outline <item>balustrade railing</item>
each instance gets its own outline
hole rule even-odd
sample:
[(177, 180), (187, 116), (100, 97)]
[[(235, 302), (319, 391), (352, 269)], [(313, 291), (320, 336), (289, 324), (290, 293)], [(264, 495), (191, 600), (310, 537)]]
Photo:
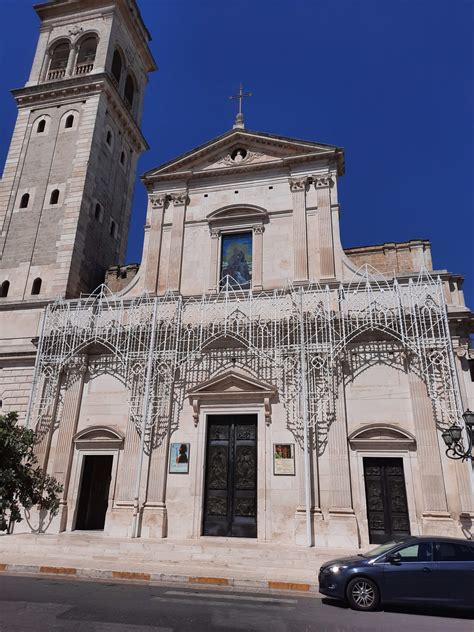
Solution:
[(48, 73), (47, 78), (50, 82), (50, 80), (55, 80), (63, 78), (65, 76), (66, 70), (65, 68), (61, 69), (51, 70)]
[(82, 64), (77, 64), (75, 70), (75, 75), (80, 75), (87, 74), (93, 70), (94, 64), (92, 63), (84, 63)]

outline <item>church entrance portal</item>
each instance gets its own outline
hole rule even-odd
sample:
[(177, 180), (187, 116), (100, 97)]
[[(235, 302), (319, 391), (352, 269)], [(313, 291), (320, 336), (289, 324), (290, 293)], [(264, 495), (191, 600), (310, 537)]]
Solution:
[(213, 536), (257, 537), (257, 415), (213, 415), (208, 417), (207, 447), (206, 456), (206, 479), (203, 534)]
[(370, 543), (383, 543), (402, 535), (410, 535), (410, 529), (406, 494), (406, 490), (402, 458), (364, 458), (364, 471)]
[(84, 456), (83, 470), (75, 529), (80, 530), (102, 530), (104, 527), (108, 501), (113, 456), (105, 455)]

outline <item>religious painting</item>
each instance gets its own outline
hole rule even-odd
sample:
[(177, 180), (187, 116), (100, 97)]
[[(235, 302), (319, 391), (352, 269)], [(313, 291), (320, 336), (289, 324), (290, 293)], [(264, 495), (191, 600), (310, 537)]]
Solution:
[(242, 232), (244, 233), (226, 234), (222, 235), (221, 260), (221, 271), (220, 278), (223, 285), (227, 283), (232, 287), (239, 289), (250, 289), (252, 276), (252, 232)]
[(176, 473), (189, 474), (189, 459), (190, 443), (171, 443), (170, 447), (170, 451), (169, 470), (170, 473)]
[(273, 451), (274, 475), (284, 475), (295, 476), (295, 461), (294, 444), (274, 444)]

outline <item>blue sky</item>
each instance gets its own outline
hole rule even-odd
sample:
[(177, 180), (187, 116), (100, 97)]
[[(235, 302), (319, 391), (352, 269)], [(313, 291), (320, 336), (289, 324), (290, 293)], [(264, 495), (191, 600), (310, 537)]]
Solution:
[[(474, 0), (138, 0), (145, 21), (152, 35), (152, 49), (160, 69), (152, 76), (146, 93), (143, 129), (151, 148), (139, 161), (139, 174), (230, 129), (236, 108), (227, 96), (236, 92), (240, 81), (255, 95), (245, 103), (246, 126), (250, 129), (339, 145), (346, 149), (346, 174), (339, 182), (343, 245), (352, 246), (424, 238), (432, 240), (434, 267), (466, 275), (466, 299), (474, 307), (473, 223), (473, 52)], [(3, 30), (0, 41), (2, 125), (0, 131), (0, 158), (3, 165), (15, 119), (15, 104), (8, 91), (25, 83), (37, 39), (37, 19), (30, 0), (0, 0)], [(140, 261), (146, 201), (142, 184), (137, 182), (127, 261)]]

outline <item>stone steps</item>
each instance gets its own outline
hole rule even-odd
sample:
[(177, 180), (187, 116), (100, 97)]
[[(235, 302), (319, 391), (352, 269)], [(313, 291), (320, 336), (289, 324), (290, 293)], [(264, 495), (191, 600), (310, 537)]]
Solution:
[(160, 540), (116, 538), (95, 534), (75, 532), (56, 535), (16, 534), (0, 537), (0, 571), (24, 573), (75, 575), (79, 577), (139, 579), (144, 576), (151, 581), (194, 583), (205, 582), (252, 588), (282, 586), (296, 586), (295, 590), (317, 590), (317, 575), (320, 565), (327, 560), (356, 552), (340, 549), (320, 549), (299, 547), (292, 545), (259, 542), (255, 540), (224, 538), (200, 538), (196, 540)]

